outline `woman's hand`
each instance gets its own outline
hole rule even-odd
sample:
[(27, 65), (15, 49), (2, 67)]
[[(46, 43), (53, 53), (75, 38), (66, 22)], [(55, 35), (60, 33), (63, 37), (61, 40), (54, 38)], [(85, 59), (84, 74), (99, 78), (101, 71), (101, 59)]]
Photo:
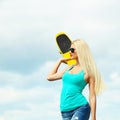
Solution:
[(74, 59), (71, 57), (69, 58), (60, 58), (60, 62), (67, 64), (67, 61)]

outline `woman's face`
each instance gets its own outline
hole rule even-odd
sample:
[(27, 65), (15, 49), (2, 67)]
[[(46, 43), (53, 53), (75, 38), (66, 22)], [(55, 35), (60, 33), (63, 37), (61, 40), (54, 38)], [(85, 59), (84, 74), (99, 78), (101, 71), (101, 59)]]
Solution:
[(70, 54), (70, 57), (74, 58), (72, 59), (77, 59), (78, 57), (77, 58), (77, 53), (74, 45), (72, 44), (69, 50)]

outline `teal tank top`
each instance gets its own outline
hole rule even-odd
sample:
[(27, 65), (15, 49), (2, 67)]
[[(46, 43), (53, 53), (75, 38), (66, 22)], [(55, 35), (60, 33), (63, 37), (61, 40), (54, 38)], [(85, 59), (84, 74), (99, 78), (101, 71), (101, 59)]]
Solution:
[(87, 83), (84, 78), (84, 72), (82, 69), (79, 73), (73, 74), (69, 73), (69, 70), (68, 70), (63, 74), (62, 79), (62, 85), (63, 83), (62, 88), (60, 102), (60, 108), (61, 112), (64, 112), (73, 110), (78, 107), (79, 107), (88, 103), (87, 99), (82, 95), (82, 92), (84, 88), (87, 84)]

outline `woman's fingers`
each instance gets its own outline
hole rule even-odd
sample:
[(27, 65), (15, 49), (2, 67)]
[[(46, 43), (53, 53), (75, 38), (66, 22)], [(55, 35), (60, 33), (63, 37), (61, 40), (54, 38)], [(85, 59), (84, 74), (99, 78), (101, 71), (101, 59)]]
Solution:
[(67, 61), (74, 59), (71, 57), (69, 58), (63, 58), (59, 59), (62, 60), (60, 61), (67, 64)]

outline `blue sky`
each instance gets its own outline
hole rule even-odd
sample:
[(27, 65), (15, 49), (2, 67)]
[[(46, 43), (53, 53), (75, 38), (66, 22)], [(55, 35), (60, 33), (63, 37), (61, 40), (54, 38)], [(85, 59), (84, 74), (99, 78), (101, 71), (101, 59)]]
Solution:
[[(62, 120), (59, 111), (59, 96), (61, 88), (61, 81), (52, 82), (48, 82), (46, 79), (47, 74), (51, 69), (57, 59), (59, 59), (61, 56), (58, 51), (55, 41), (55, 36), (58, 32), (63, 31), (67, 33), (73, 41), (78, 38), (86, 40), (89, 45), (91, 49), (97, 64), (108, 87), (108, 89), (98, 98), (97, 107), (97, 120), (112, 120), (115, 118), (118, 120), (120, 119), (119, 111), (120, 113), (120, 95), (119, 97), (120, 89), (120, 61), (120, 52), (119, 48), (120, 42), (120, 34), (119, 36), (120, 28), (120, 9), (119, 7), (120, 1), (116, 0), (83, 0), (85, 1), (77, 0), (50, 0), (52, 1), (44, 0), (10, 0), (1, 0), (0, 3), (0, 120)], [(84, 93), (88, 99), (87, 86)]]

